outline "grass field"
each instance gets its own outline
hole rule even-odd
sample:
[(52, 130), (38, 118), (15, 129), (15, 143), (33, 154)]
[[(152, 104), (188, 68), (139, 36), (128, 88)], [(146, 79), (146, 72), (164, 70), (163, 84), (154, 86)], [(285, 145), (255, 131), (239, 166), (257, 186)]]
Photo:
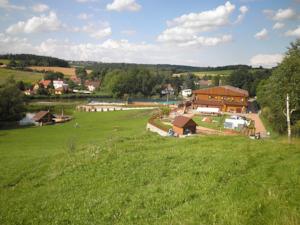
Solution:
[[(75, 73), (75, 68), (71, 68), (57, 67), (51, 67), (35, 66), (31, 66), (33, 67), (28, 67), (31, 69), (37, 71), (47, 71), (60, 72), (67, 76), (73, 76), (77, 75)], [(87, 72), (88, 74), (92, 72), (91, 70), (87, 70)]]
[(20, 81), (31, 83), (34, 83), (43, 78), (43, 73), (31, 72), (15, 70), (0, 68), (0, 84), (4, 83), (6, 79), (12, 76), (13, 76), (15, 80)]
[(0, 63), (5, 64), (5, 65), (9, 64), (10, 60), (6, 59), (0, 59)]
[[(205, 116), (197, 115), (193, 117), (193, 120), (200, 126), (209, 128), (219, 130), (224, 130), (224, 122), (226, 118), (226, 116), (225, 115), (219, 116)], [(207, 117), (208, 117), (212, 119), (212, 123), (204, 122), (201, 120), (204, 118)]]
[[(145, 130), (145, 125), (151, 113), (147, 111), (121, 111), (108, 113), (74, 113), (75, 119), (68, 123), (50, 126), (0, 130), (0, 224), (173, 224), (250, 224), (295, 225), (300, 223), (300, 143), (288, 145), (278, 139), (258, 141), (242, 137), (200, 137), (181, 139), (160, 137)], [(79, 125), (76, 129), (75, 122)]]

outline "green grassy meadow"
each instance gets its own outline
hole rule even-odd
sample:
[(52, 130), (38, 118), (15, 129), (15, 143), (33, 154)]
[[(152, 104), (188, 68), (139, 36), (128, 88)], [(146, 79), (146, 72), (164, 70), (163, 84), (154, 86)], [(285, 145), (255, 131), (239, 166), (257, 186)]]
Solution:
[(258, 140), (251, 140), (245, 137), (194, 137), (181, 139), (161, 137), (145, 130), (145, 125), (152, 111), (120, 111), (107, 113), (89, 113), (75, 112), (73, 122), (50, 126), (0, 130), (0, 224), (6, 225), (13, 224), (195, 224), (273, 224), (295, 225), (300, 223), (300, 143), (288, 145), (280, 139)]
[(38, 81), (43, 78), (43, 73), (33, 72), (22, 71), (18, 70), (14, 70), (2, 68), (0, 68), (0, 84), (3, 84), (9, 77), (13, 76), (15, 80), (30, 83), (34, 83)]
[(0, 59), (0, 63), (7, 65), (9, 64), (10, 60), (6, 59)]

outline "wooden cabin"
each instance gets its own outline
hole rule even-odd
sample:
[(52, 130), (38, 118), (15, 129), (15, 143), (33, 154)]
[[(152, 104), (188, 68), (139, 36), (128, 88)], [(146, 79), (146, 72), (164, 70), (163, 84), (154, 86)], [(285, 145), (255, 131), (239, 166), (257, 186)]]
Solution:
[(193, 133), (192, 134), (196, 133), (196, 128), (197, 124), (194, 121), (194, 120), (188, 117), (182, 116), (177, 116), (174, 121), (173, 124), (173, 130), (176, 134), (181, 135), (185, 135), (189, 133)]
[(248, 91), (231, 86), (225, 85), (227, 86), (220, 86), (209, 88), (202, 89), (193, 91), (193, 108), (203, 107), (207, 107), (218, 108), (223, 112), (242, 113), (246, 113), (247, 108), (248, 104), (248, 99), (249, 95)]
[(32, 119), (41, 126), (48, 124), (52, 124), (54, 121), (53, 122), (54, 116), (55, 115), (53, 115), (48, 111), (41, 111), (37, 113), (36, 113), (34, 117)]

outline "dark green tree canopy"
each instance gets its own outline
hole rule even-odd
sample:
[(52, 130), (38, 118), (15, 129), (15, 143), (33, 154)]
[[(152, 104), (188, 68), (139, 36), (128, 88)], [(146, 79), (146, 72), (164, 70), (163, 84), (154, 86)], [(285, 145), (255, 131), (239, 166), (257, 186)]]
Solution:
[(20, 120), (23, 116), (25, 111), (24, 100), (24, 96), (22, 92), (19, 89), (16, 82), (13, 78), (9, 78), (4, 84), (0, 86), (0, 121), (15, 121)]
[(259, 85), (257, 97), (258, 97), (258, 100), (262, 107), (269, 108), (267, 115), (265, 115), (268, 119), (274, 126), (274, 128), (280, 132), (286, 132), (286, 120), (285, 116), (283, 112), (285, 108), (287, 93), (290, 97), (290, 108), (296, 110), (291, 117), (291, 122), (294, 126), (300, 119), (300, 52), (300, 41), (298, 40), (293, 42), (287, 52), (283, 60), (273, 72), (271, 77)]

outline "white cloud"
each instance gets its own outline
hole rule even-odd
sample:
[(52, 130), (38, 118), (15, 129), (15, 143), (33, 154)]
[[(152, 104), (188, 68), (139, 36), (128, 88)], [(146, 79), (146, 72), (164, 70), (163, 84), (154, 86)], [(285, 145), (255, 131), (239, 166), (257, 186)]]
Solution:
[(249, 10), (248, 7), (244, 6), (241, 6), (239, 10), (240, 11), (240, 15), (239, 13), (237, 20), (236, 19), (235, 23), (240, 23), (244, 18), (246, 14)]
[(129, 36), (132, 36), (136, 34), (136, 31), (134, 30), (123, 30), (122, 29), (121, 34)]
[(285, 25), (285, 24), (280, 22), (276, 22), (273, 26), (274, 31), (276, 29), (282, 29)]
[(285, 9), (280, 9), (276, 11), (267, 9), (267, 10), (262, 11), (271, 19), (277, 21), (281, 21), (285, 20), (292, 19), (296, 18), (296, 13), (293, 9), (289, 8)]
[(93, 38), (100, 39), (110, 36), (112, 34), (112, 30), (109, 24), (107, 23), (93, 24), (95, 23), (90, 23), (82, 27), (76, 27), (71, 29), (70, 31), (74, 32), (78, 32), (90, 34), (88, 35)]
[(178, 44), (178, 46), (182, 47), (191, 46), (215, 46), (220, 44), (223, 43), (231, 42), (232, 40), (232, 36), (230, 35), (224, 35), (220, 37), (206, 37), (198, 36), (198, 37), (186, 42)]
[(9, 0), (0, 0), (0, 8), (2, 8), (8, 10), (25, 10), (26, 8), (27, 7), (15, 5), (9, 3)]
[(31, 18), (26, 21), (20, 21), (17, 23), (10, 26), (6, 29), (6, 32), (10, 34), (23, 33), (30, 33), (41, 32), (54, 31), (58, 30), (61, 26), (61, 23), (57, 17), (56, 13), (54, 12), (50, 12), (48, 16), (43, 15), (39, 17), (35, 17), (35, 16)]
[(254, 56), (250, 59), (250, 61), (251, 65), (256, 66), (273, 67), (277, 65), (277, 64), (281, 62), (284, 56), (281, 54), (259, 54)]
[(83, 20), (87, 20), (91, 18), (92, 16), (92, 14), (82, 13), (81, 12), (78, 16), (79, 19)]
[(106, 8), (108, 9), (106, 10), (117, 11), (139, 11), (141, 9), (141, 5), (140, 5), (133, 0), (114, 0), (111, 4), (107, 4)]
[(44, 12), (49, 10), (49, 6), (45, 4), (37, 4), (32, 7), (32, 8), (34, 12), (38, 12), (39, 13)]
[(94, 2), (97, 0), (76, 0), (76, 2), (81, 3)]
[[(68, 40), (60, 41), (62, 40), (49, 39), (37, 44), (32, 44), (26, 39), (21, 39), (5, 34), (0, 34), (0, 54), (5, 53), (24, 53), (37, 54), (57, 57), (65, 59), (76, 60), (88, 60), (108, 62), (146, 63), (163, 63), (193, 65), (209, 65), (204, 62), (207, 56), (199, 54), (199, 50), (192, 47), (171, 47), (164, 45), (141, 43), (133, 43), (126, 40), (115, 40), (109, 39), (99, 43), (75, 43)], [(213, 63), (218, 64), (216, 57)], [(222, 63), (225, 61), (222, 58)]]
[(100, 39), (101, 39), (105, 37), (110, 36), (112, 33), (111, 27), (106, 27), (108, 28), (101, 29), (94, 32), (89, 35), (93, 38)]
[(297, 26), (299, 27), (293, 30), (290, 30), (285, 33), (286, 36), (292, 36), (299, 37), (300, 39), (300, 26)]
[(267, 29), (263, 28), (263, 29), (254, 35), (255, 38), (259, 40), (264, 40), (268, 38), (268, 33)]
[[(233, 38), (229, 35), (225, 35), (221, 37), (213, 37), (207, 38), (198, 35), (200, 33), (214, 30), (220, 27), (230, 24), (229, 18), (235, 9), (235, 5), (233, 5), (229, 2), (227, 2), (223, 5), (221, 5), (216, 8), (212, 10), (195, 13), (185, 14), (179, 17), (167, 22), (168, 28), (161, 33), (158, 37), (158, 41), (167, 43), (171, 43), (179, 45), (192, 45), (196, 44), (208, 46), (216, 45), (217, 44), (230, 41)], [(244, 7), (241, 7), (240, 11), (242, 14), (246, 13), (248, 9)]]

